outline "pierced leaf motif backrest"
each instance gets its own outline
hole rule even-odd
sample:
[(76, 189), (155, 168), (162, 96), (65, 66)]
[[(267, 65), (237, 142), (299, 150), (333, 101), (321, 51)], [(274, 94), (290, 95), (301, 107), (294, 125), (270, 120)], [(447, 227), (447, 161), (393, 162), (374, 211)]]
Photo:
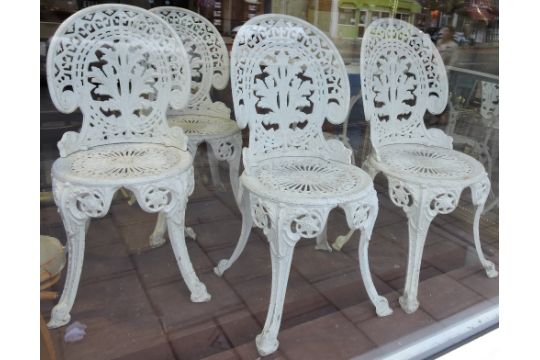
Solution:
[(481, 115), (484, 119), (488, 119), (498, 117), (499, 111), (499, 84), (492, 82), (486, 81), (482, 81), (481, 84), (482, 88), (481, 103), (481, 107), (480, 111)]
[(254, 17), (242, 26), (235, 38), (231, 58), (231, 80), (235, 114), (238, 125), (243, 128), (248, 124), (250, 129), (249, 148), (244, 151), (244, 163), (254, 165), (261, 159), (286, 156), (312, 155), (332, 158), (332, 153), (322, 134), (322, 126), (325, 119), (335, 124), (343, 123), (347, 115), (350, 98), (350, 89), (346, 70), (342, 59), (331, 40), (315, 27), (308, 23), (292, 16), (270, 14)]
[(172, 107), (179, 109), (186, 105), (189, 97), (190, 72), (187, 54), (174, 30), (159, 17), (141, 8), (127, 5), (108, 4), (89, 7), (70, 16), (58, 29), (52, 39), (47, 58), (47, 76), (50, 95), (56, 107), (64, 113), (73, 112), (78, 106), (83, 114), (83, 123), (80, 133), (66, 133), (59, 145), (61, 156), (66, 156), (70, 153), (100, 145), (127, 142), (141, 142), (158, 143), (185, 148), (187, 139), (180, 128), (169, 128), (166, 121), (166, 112), (169, 102)]
[(182, 112), (204, 111), (211, 105), (210, 92), (212, 86), (219, 90), (226, 87), (229, 77), (229, 63), (228, 52), (225, 43), (216, 27), (204, 17), (187, 9), (166, 6), (153, 8), (150, 11), (158, 15), (172, 26), (182, 41), (190, 59), (191, 73), (191, 97), (188, 105)]
[(375, 151), (381, 146), (398, 143), (414, 143), (428, 145), (432, 144), (423, 120), (426, 110), (434, 114), (438, 114), (445, 110), (448, 98), (448, 84), (444, 64), (435, 46), (428, 35), (406, 22), (395, 19), (387, 18), (374, 21), (368, 27), (362, 40), (360, 65), (363, 101), (366, 120), (370, 122), (370, 132), (371, 142)]

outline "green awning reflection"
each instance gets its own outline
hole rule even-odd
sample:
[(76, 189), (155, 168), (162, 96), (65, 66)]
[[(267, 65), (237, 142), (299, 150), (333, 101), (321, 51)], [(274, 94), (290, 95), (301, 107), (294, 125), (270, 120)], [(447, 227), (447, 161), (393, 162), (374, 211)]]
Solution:
[[(338, 4), (339, 8), (348, 8), (355, 7), (359, 9), (371, 8), (372, 9), (381, 9), (386, 10), (390, 12), (392, 11), (392, 1), (386, 0), (340, 0)], [(399, 0), (397, 10), (399, 11), (411, 13), (420, 13), (422, 8), (420, 4), (413, 0)]]

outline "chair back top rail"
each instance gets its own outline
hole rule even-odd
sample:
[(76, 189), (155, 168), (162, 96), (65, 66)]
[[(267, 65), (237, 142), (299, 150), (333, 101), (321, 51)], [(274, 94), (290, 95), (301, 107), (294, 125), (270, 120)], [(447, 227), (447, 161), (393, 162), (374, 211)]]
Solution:
[(58, 145), (61, 156), (101, 145), (130, 142), (157, 143), (185, 149), (188, 140), (180, 128), (169, 128), (166, 119), (166, 111), (169, 105), (177, 109), (183, 108), (189, 100), (191, 75), (187, 54), (180, 39), (172, 28), (158, 16), (139, 7), (115, 4), (106, 4), (88, 7), (74, 14), (64, 21), (53, 36), (47, 56), (47, 77), (50, 95), (59, 112), (70, 113), (79, 107), (83, 115), (83, 123), (80, 133), (66, 132)]
[(201, 112), (206, 113), (214, 107), (210, 97), (211, 86), (220, 90), (225, 88), (229, 80), (229, 59), (226, 45), (217, 28), (206, 18), (194, 12), (183, 8), (171, 6), (163, 6), (150, 9), (150, 11), (165, 20), (175, 31), (180, 38), (189, 56), (191, 71), (191, 97), (187, 106), (181, 113), (196, 113)]
[(451, 139), (440, 132), (426, 129), (423, 118), (427, 110), (434, 115), (444, 111), (448, 100), (448, 83), (444, 64), (435, 46), (428, 35), (406, 22), (396, 19), (386, 18), (374, 21), (368, 27), (362, 42), (360, 58), (362, 95), (366, 120), (370, 122), (370, 136), (372, 145), (376, 153), (378, 148), (386, 145), (404, 143), (414, 144), (451, 146)]
[(350, 87), (345, 65), (336, 47), (326, 35), (314, 26), (298, 18), (286, 15), (268, 14), (252, 18), (241, 27), (234, 41), (231, 57), (231, 81), (235, 114), (238, 125), (242, 128), (250, 126), (249, 147), (244, 150), (244, 163), (249, 173), (249, 165), (256, 166), (258, 161), (283, 156), (314, 156), (346, 162), (350, 156), (340, 149), (339, 144), (329, 143), (324, 138), (322, 130), (323, 121), (327, 120), (335, 124), (343, 123), (349, 113)]

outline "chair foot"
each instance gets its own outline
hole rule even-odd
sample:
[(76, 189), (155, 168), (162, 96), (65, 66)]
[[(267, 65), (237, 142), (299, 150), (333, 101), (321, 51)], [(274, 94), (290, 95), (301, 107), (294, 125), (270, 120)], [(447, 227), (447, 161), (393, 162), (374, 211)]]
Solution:
[(221, 277), (228, 268), (230, 267), (229, 262), (228, 260), (220, 260), (218, 264), (214, 269), (214, 272), (216, 275)]
[(495, 267), (495, 265), (494, 263), (490, 261), (486, 261), (486, 263), (484, 266), (486, 273), (486, 275), (490, 278), (494, 278), (498, 276), (498, 272)]
[(261, 356), (265, 356), (269, 355), (273, 353), (277, 350), (279, 346), (279, 342), (276, 337), (270, 336), (265, 336), (262, 334), (260, 334), (256, 336), (256, 345), (258, 352)]
[(155, 248), (160, 247), (164, 245), (166, 241), (165, 237), (161, 234), (154, 234), (154, 233), (150, 235), (149, 241), (149, 245), (151, 248)]
[(69, 312), (67, 312), (65, 308), (60, 305), (56, 305), (53, 309), (51, 313), (51, 318), (49, 322), (47, 323), (47, 327), (50, 329), (61, 327), (69, 323), (71, 319), (71, 316)]
[(411, 314), (415, 312), (418, 308), (419, 307), (419, 303), (417, 299), (408, 299), (404, 296), (400, 296), (402, 297), (399, 297), (399, 303), (402, 308), (407, 314)]
[(379, 296), (379, 297), (374, 303), (374, 304), (376, 308), (376, 312), (379, 317), (383, 317), (391, 315), (393, 311), (390, 307), (388, 301), (385, 297), (381, 296)]
[(211, 296), (207, 291), (206, 286), (201, 282), (194, 287), (194, 288), (191, 293), (191, 294), (190, 298), (192, 302), (197, 303), (207, 302), (211, 300)]
[(194, 240), (196, 240), (197, 236), (194, 230), (190, 227), (185, 227), (185, 235), (190, 238)]

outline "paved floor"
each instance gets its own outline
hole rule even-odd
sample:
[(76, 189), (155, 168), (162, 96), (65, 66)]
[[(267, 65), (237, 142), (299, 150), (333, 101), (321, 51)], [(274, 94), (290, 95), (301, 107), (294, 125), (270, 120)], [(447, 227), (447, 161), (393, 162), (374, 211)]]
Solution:
[[(209, 173), (204, 155), (197, 157), (197, 184), (186, 211), (186, 225), (194, 227), (198, 240), (188, 240), (189, 254), (197, 272), (213, 297), (209, 303), (195, 304), (190, 302), (188, 290), (181, 278), (169, 244), (155, 249), (148, 248), (147, 242), (157, 216), (144, 213), (137, 205), (131, 206), (121, 197), (115, 199), (108, 215), (91, 223), (87, 238), (82, 279), (72, 313), (72, 320), (87, 324), (85, 339), (75, 343), (63, 343), (64, 327), (51, 331), (61, 359), (257, 359), (254, 337), (262, 330), (270, 293), (271, 269), (267, 241), (259, 230), (253, 231), (244, 253), (233, 267), (221, 279), (211, 271), (218, 261), (230, 255), (240, 233), (241, 218), (230, 191), (221, 193), (208, 184)], [(358, 267), (358, 234), (339, 252), (328, 253), (314, 250), (314, 240), (304, 239), (299, 242), (295, 251), (286, 298), (280, 335), (280, 349), (268, 359), (345, 359), (362, 354), (447, 318), (475, 304), (498, 300), (498, 279), (488, 279), (480, 267), (472, 241), (472, 225), (462, 219), (469, 206), (470, 193), (464, 192), (461, 210), (451, 215), (438, 216), (432, 223), (424, 251), (419, 292), (420, 309), (412, 315), (405, 314), (398, 305), (397, 298), (403, 287), (407, 252), (407, 228), (405, 215), (386, 198), (386, 185), (383, 177), (377, 177), (375, 186), (379, 192), (380, 210), (370, 248), (370, 264), (377, 290), (390, 300), (394, 315), (378, 319), (366, 295)], [(55, 206), (47, 206), (41, 210), (41, 233), (54, 236), (65, 242), (65, 234)], [(480, 231), (486, 256), (498, 264), (498, 224), (484, 220)], [(343, 212), (334, 210), (329, 218), (329, 239), (348, 231)], [(47, 319), (53, 302), (42, 302), (41, 310)], [(228, 179), (227, 170), (224, 164), (221, 178)]]

